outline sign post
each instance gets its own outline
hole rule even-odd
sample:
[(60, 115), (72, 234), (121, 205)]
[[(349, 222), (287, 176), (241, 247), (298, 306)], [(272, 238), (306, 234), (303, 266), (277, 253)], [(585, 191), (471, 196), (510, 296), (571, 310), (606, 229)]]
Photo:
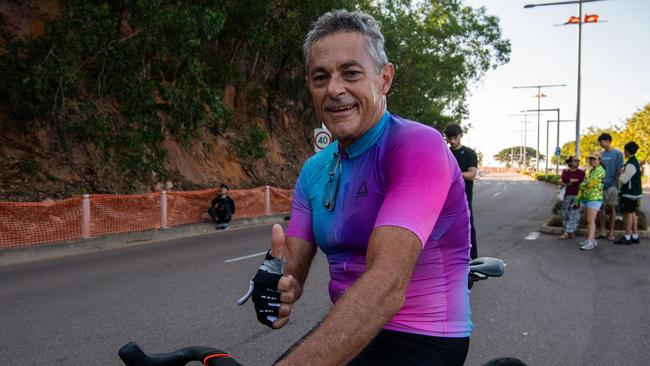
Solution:
[(318, 128), (314, 129), (314, 137), (313, 142), (314, 146), (314, 150), (316, 153), (320, 151), (330, 145), (332, 141), (332, 137), (330, 133), (327, 129), (323, 127), (324, 128)]

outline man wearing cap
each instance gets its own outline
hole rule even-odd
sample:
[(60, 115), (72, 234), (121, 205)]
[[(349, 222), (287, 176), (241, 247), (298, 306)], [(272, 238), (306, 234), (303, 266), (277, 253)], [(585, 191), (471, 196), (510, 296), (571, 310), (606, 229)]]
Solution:
[(596, 229), (595, 222), (596, 216), (602, 205), (603, 201), (603, 181), (605, 177), (605, 170), (601, 164), (601, 156), (600, 152), (594, 152), (588, 155), (588, 163), (591, 168), (583, 181), (579, 187), (579, 192), (575, 202), (584, 207), (586, 220), (588, 229), (587, 232), (587, 239), (580, 244), (580, 250), (593, 250), (597, 245), (595, 234)]

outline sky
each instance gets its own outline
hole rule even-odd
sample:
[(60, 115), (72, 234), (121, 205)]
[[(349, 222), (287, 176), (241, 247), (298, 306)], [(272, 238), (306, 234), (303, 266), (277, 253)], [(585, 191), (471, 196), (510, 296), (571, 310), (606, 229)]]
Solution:
[[(484, 6), (489, 14), (499, 17), (503, 36), (511, 41), (510, 62), (486, 73), (484, 77), (472, 87), (469, 102), (469, 118), (463, 123), (472, 125), (462, 140), (463, 144), (483, 153), (485, 165), (499, 165), (491, 158), (501, 149), (522, 144), (524, 126), (526, 126), (526, 146), (537, 148), (537, 116), (510, 116), (524, 110), (537, 109), (536, 89), (513, 89), (513, 86), (564, 84), (567, 86), (541, 89), (548, 96), (541, 99), (541, 108), (560, 108), (560, 119), (575, 120), (577, 96), (577, 25), (553, 26), (566, 22), (571, 15), (578, 16), (578, 5), (558, 5), (523, 9), (525, 4), (555, 2), (559, 0), (466, 0), (465, 4), (474, 7)], [(650, 0), (611, 0), (583, 4), (583, 14), (598, 14), (602, 23), (584, 24), (582, 29), (581, 104), (580, 130), (584, 132), (590, 126), (605, 128), (614, 126), (623, 127), (627, 119), (650, 101)], [(540, 116), (540, 152), (546, 156), (546, 121), (557, 119), (556, 112), (546, 112)], [(560, 146), (566, 142), (575, 140), (575, 122), (567, 122), (560, 125)], [(556, 123), (550, 123), (550, 151), (552, 155), (556, 145)], [(524, 124), (525, 117), (530, 123)]]

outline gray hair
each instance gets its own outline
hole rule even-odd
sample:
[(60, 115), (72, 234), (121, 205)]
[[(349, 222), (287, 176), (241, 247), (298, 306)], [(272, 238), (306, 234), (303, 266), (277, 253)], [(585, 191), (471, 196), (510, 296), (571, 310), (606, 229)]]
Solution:
[(335, 10), (326, 13), (318, 18), (307, 35), (303, 47), (303, 51), (305, 59), (305, 65), (308, 72), (309, 66), (309, 52), (312, 44), (328, 35), (338, 32), (357, 32), (362, 34), (366, 37), (368, 50), (370, 55), (374, 61), (377, 73), (379, 73), (384, 65), (388, 63), (388, 60), (384, 48), (385, 41), (380, 29), (380, 23), (375, 20), (372, 16), (359, 11), (350, 12), (346, 10)]

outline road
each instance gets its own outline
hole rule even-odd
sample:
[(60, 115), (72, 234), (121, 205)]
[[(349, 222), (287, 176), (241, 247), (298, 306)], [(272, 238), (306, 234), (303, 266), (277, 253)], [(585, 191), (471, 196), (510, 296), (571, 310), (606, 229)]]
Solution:
[[(120, 365), (116, 350), (129, 340), (135, 340), (150, 352), (162, 352), (192, 344), (216, 346), (229, 351), (246, 365), (268, 365), (323, 317), (330, 305), (327, 293), (327, 267), (323, 254), (317, 254), (303, 297), (294, 310), (291, 325), (279, 331), (267, 329), (256, 322), (250, 302), (241, 308), (234, 303), (246, 290), (248, 281), (261, 261), (261, 254), (268, 246), (270, 225), (262, 225), (183, 239), (167, 241), (48, 260), (0, 267), (0, 323), (0, 357), (5, 365), (30, 365), (44, 363), (56, 365)], [(650, 365), (647, 351), (650, 347), (650, 273), (647, 269), (650, 257), (650, 243), (623, 248), (604, 242), (593, 252), (580, 252), (576, 242), (557, 241), (552, 237), (535, 232), (548, 215), (555, 192), (549, 186), (521, 176), (496, 175), (482, 178), (475, 186), (474, 203), (480, 255), (501, 257), (508, 263), (505, 277), (477, 284), (471, 293), (472, 315), (475, 328), (466, 365), (479, 365), (496, 356), (515, 356), (532, 365)]]

